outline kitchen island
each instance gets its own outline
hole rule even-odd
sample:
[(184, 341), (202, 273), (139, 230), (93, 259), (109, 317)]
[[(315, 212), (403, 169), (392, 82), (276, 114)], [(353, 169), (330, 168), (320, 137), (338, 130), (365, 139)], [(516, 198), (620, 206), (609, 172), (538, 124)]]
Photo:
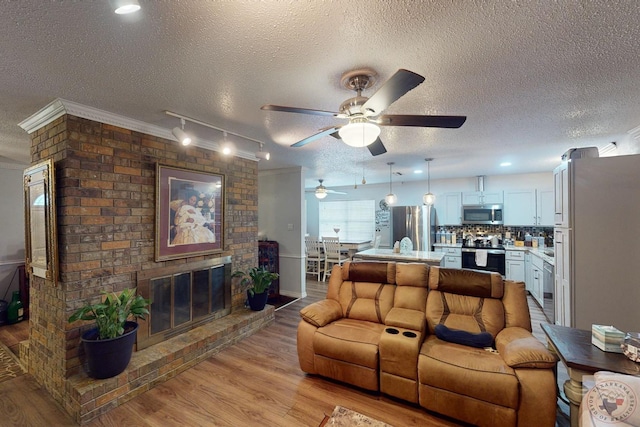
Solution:
[(392, 249), (374, 249), (372, 248), (353, 254), (353, 261), (362, 260), (387, 261), (404, 262), (419, 262), (434, 266), (440, 266), (445, 254), (440, 252), (426, 251), (413, 251), (406, 253), (394, 253)]

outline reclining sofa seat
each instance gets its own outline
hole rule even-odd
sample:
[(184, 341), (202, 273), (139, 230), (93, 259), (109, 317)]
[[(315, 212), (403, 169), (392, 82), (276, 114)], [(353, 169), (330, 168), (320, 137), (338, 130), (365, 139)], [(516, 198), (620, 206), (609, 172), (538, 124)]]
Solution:
[[(424, 312), (426, 305), (428, 267), (423, 264), (403, 264), (376, 262), (349, 262), (334, 266), (330, 278), (326, 299), (314, 303), (301, 310), (302, 319), (298, 325), (297, 344), (300, 366), (304, 372), (321, 375), (373, 391), (380, 391), (380, 345), (382, 337), (392, 337), (385, 330), (391, 327), (397, 331), (396, 335), (409, 331), (415, 335), (413, 348), (413, 360), (407, 360), (406, 355), (391, 353), (385, 362), (390, 371), (386, 381), (389, 387), (394, 387), (401, 383), (408, 383), (412, 389), (413, 402), (417, 403), (417, 355), (426, 324)], [(387, 347), (395, 348), (393, 342), (389, 341)]]
[[(553, 368), (558, 360), (531, 333), (531, 323), (524, 284), (520, 282), (504, 281), (499, 274), (466, 270), (431, 267), (429, 274), (429, 296), (427, 302), (426, 314), (429, 334), (421, 346), (418, 364), (419, 388), (419, 402), (422, 407), (479, 426), (551, 427), (555, 425), (556, 411), (556, 382)], [(474, 333), (489, 332), (494, 338), (496, 352), (441, 340), (435, 334), (435, 327), (440, 324), (449, 328)]]

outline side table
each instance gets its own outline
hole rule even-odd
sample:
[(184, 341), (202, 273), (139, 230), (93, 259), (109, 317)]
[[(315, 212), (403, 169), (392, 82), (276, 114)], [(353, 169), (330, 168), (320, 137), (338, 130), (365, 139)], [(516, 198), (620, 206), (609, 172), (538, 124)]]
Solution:
[(570, 419), (572, 427), (578, 427), (579, 419), (579, 407), (583, 396), (587, 391), (583, 384), (583, 376), (587, 376), (599, 371), (608, 371), (631, 375), (640, 376), (640, 365), (630, 360), (622, 354), (602, 351), (591, 343), (592, 332), (563, 326), (542, 323), (541, 327), (547, 337), (550, 351), (554, 352), (567, 368), (569, 379), (564, 384), (564, 391), (570, 403)]

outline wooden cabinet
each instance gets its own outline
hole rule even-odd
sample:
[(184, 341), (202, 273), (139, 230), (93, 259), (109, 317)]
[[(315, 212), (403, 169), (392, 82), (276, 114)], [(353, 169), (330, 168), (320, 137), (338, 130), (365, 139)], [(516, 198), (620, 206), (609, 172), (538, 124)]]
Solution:
[(461, 192), (441, 193), (436, 199), (436, 212), (438, 225), (462, 225), (462, 220), (461, 213), (462, 199)]
[(532, 225), (553, 227), (553, 209), (554, 191), (551, 189), (526, 189), (524, 190), (509, 190), (504, 192), (504, 225), (515, 226), (527, 226)]
[(472, 205), (495, 204), (502, 204), (504, 200), (503, 191), (487, 192), (486, 191), (482, 192), (477, 191), (475, 192), (467, 192), (463, 193), (462, 198), (462, 205)]
[(516, 250), (507, 250), (505, 255), (506, 273), (505, 272), (506, 279), (521, 282), (525, 282), (525, 255), (526, 251)]
[[(279, 244), (275, 241), (259, 241), (258, 263), (259, 267), (265, 267), (269, 272), (279, 273)], [(279, 277), (270, 284), (268, 300), (279, 299)]]

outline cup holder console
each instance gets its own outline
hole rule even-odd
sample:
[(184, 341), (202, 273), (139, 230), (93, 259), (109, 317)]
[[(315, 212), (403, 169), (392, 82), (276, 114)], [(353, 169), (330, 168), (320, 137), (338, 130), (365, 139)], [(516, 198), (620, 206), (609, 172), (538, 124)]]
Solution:
[(417, 337), (417, 334), (413, 332), (409, 331), (406, 331), (401, 334), (405, 336), (406, 337), (413, 338)]
[(399, 330), (398, 330), (394, 328), (386, 328), (385, 331), (390, 334), (399, 334)]

